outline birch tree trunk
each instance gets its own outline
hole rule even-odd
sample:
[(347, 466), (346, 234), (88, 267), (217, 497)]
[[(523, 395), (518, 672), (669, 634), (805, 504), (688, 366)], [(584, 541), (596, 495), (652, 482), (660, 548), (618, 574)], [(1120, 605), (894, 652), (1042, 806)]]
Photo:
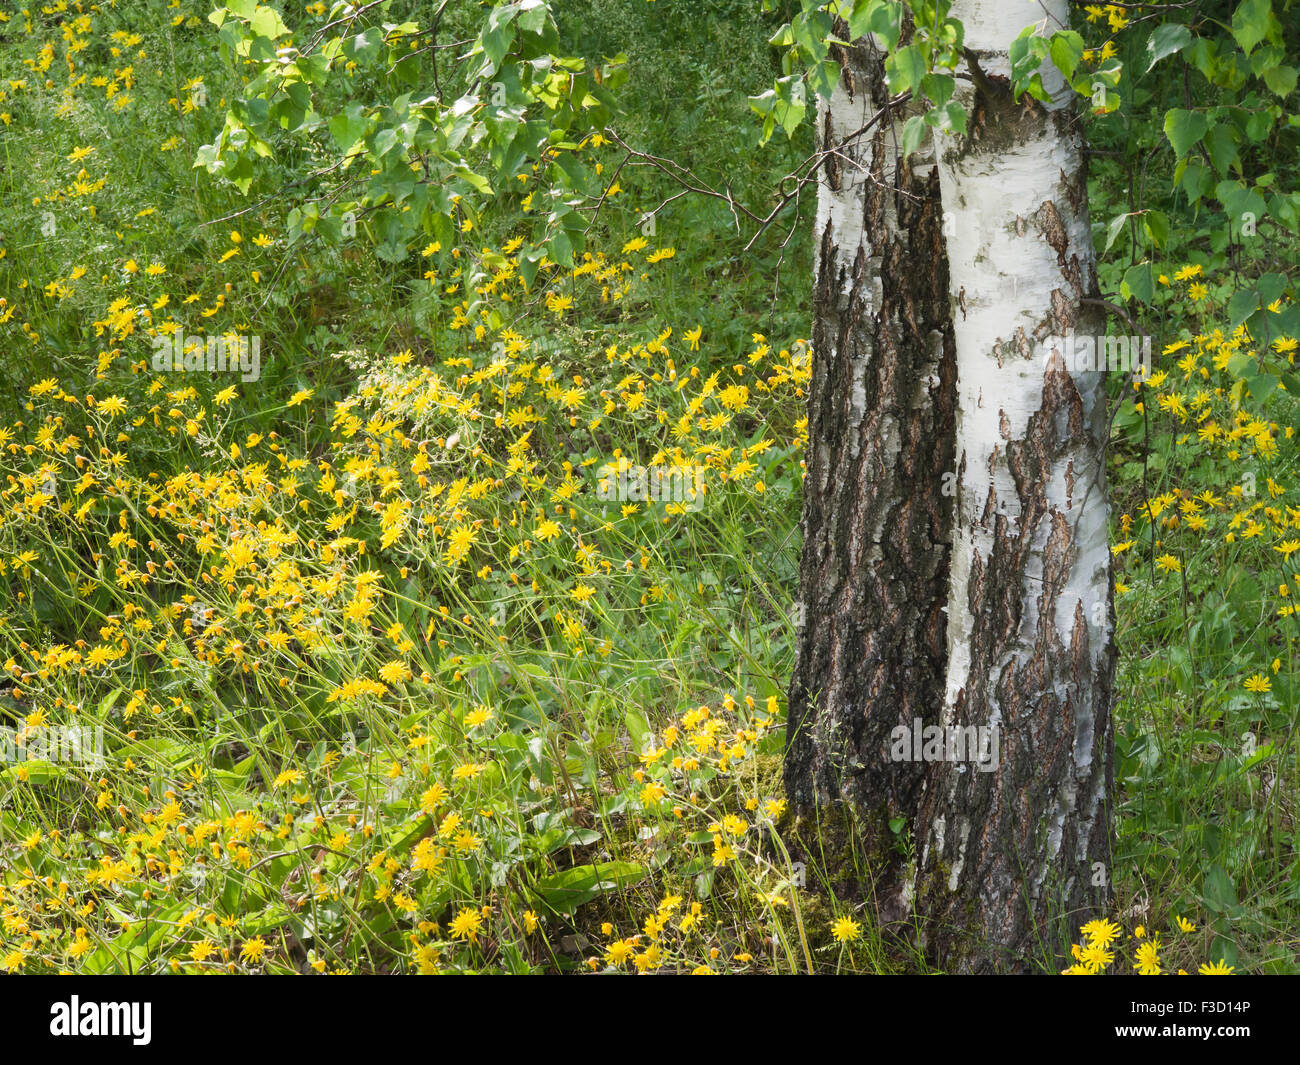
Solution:
[[(851, 814), (855, 850), (866, 862), (878, 918), (885, 924), (915, 911), (925, 954), (950, 972), (1021, 971), (1057, 964), (1083, 909), (1104, 899), (1108, 888), (1114, 651), (1103, 444), (1107, 429), (1102, 375), (1068, 365), (1049, 337), (1103, 333), (1103, 323), (1087, 300), (1097, 296), (1081, 131), (1063, 79), (1044, 69), (1051, 104), (1011, 99), (1007, 47), (1034, 13), (1048, 13), (1045, 33), (1067, 25), (1064, 0), (1035, 7), (998, 0), (968, 0), (953, 6), (976, 64), (958, 92), (970, 115), (969, 136), (942, 140), (938, 164), (928, 148), (900, 163), (896, 144), (906, 113), (855, 138), (886, 97), (882, 54), (866, 39), (838, 52), (844, 78), (818, 119), (819, 147), (828, 150), (819, 185), (809, 437), (800, 578), (803, 609), (789, 703), (785, 784), (796, 814), (822, 820), (831, 809)], [(952, 735), (983, 737), (980, 762), (953, 757)], [(914, 852), (906, 865), (887, 822), (901, 817)], [(936, 758), (920, 733), (947, 729)], [(916, 739), (899, 750), (899, 730)]]
[[(1041, 72), (1052, 102), (1015, 101), (1010, 94), (1007, 48), (1026, 22), (1026, 6), (998, 0), (957, 0), (951, 14), (963, 22), (975, 83), (965, 90), (970, 136), (947, 144), (938, 163), (943, 200), (956, 222), (948, 241), (958, 380), (956, 447), (960, 483), (953, 534), (944, 724), (988, 729), (998, 748), (997, 768), (933, 762), (917, 825), (920, 859), (916, 903), (925, 920), (926, 951), (952, 971), (1025, 971), (1060, 960), (1081, 915), (1108, 895), (1113, 744), (1111, 713), (1114, 664), (1111, 559), (1107, 535), (1108, 507), (1103, 452), (1107, 424), (1102, 373), (1070, 365), (1051, 337), (1104, 334), (1104, 321), (1086, 300), (1097, 298), (1094, 250), (1089, 227), (1083, 138), (1069, 87), (1054, 69)], [(1047, 0), (1044, 33), (1069, 27), (1065, 0)]]
[(932, 157), (918, 152), (899, 167), (899, 137), (909, 110), (900, 109), (862, 134), (888, 97), (882, 52), (868, 39), (834, 50), (844, 72), (832, 99), (818, 111), (818, 145), (825, 154), (818, 187), (813, 342), (814, 374), (810, 391), (797, 659), (790, 689), (786, 781), (794, 812), (814, 819), (830, 808), (853, 815), (854, 845), (870, 870), (881, 909), (898, 918), (904, 871), (887, 822), (914, 810), (925, 780), (920, 772), (899, 772), (883, 758), (893, 728), (916, 717), (936, 721), (943, 698), (951, 493), (942, 492), (953, 458), (955, 367), (938, 180)]

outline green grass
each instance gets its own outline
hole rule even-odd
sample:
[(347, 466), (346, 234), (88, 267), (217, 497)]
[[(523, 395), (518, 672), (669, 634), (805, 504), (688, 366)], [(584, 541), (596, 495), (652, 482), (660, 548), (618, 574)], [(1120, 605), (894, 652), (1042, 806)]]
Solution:
[[(103, 767), (30, 762), (0, 768), (4, 964), (19, 971), (566, 969), (607, 965), (726, 971), (885, 970), (917, 962), (886, 956), (850, 891), (834, 892), (835, 855), (799, 891), (779, 839), (781, 712), (792, 659), (805, 373), (793, 341), (809, 333), (810, 201), (790, 210), (749, 253), (724, 203), (685, 197), (665, 207), (645, 250), (620, 251), (676, 188), (652, 168), (629, 164), (590, 244), (613, 267), (628, 262), (626, 293), (606, 298), (617, 279), (549, 272), (529, 293), (506, 276), (456, 323), (470, 275), (521, 226), (517, 199), (490, 214), (457, 259), (381, 263), (365, 244), (290, 249), (283, 238), (303, 158), (279, 156), (244, 197), (191, 165), (240, 86), (215, 52), (202, 5), (118, 1), (89, 18), (71, 92), (63, 52), (71, 11), (3, 23), (4, 297), (0, 487), (0, 716), (15, 729), (81, 724), (104, 729)], [(1274, 506), (1296, 500), (1292, 398), (1281, 393), (1240, 407), (1275, 423), (1276, 455), (1246, 440), (1202, 443), (1152, 398), (1145, 482), (1139, 416), (1122, 412), (1112, 453), (1121, 569), (1115, 885), (1124, 923), (1162, 927), (1177, 912), (1199, 923), (1176, 958), (1226, 957), (1241, 970), (1293, 971), (1300, 883), (1295, 852), (1295, 617), (1279, 618), (1284, 526), (1226, 544), (1229, 521), (1255, 501), (1228, 496), (1247, 468), (1286, 487)], [(561, 34), (584, 54), (628, 52), (631, 73), (619, 135), (757, 206), (811, 149), (811, 137), (761, 149), (748, 101), (774, 74), (765, 40), (779, 20), (738, 3), (590, 3), (559, 4)], [(230, 330), (263, 338), (262, 379), (153, 373), (143, 308), (194, 333)], [(679, 462), (707, 466), (709, 492), (698, 511), (601, 502), (597, 470), (610, 461)], [(1207, 531), (1160, 528), (1154, 548), (1139, 504), (1169, 489), (1222, 495)], [(1181, 329), (1210, 332), (1218, 309), (1176, 298), (1169, 311)], [(1233, 374), (1212, 369), (1210, 409), (1231, 429)], [(168, 102), (201, 78), (209, 103), (184, 115)], [(832, 924), (856, 915), (862, 938), (835, 941)], [(588, 151), (610, 174), (623, 156), (608, 145)], [(1255, 671), (1272, 678), (1265, 696), (1242, 688)], [(28, 68), (49, 41), (55, 53), (48, 73)], [(1164, 393), (1187, 392), (1170, 356)], [(548, 310), (541, 293), (573, 298), (570, 309)], [(697, 738), (699, 766), (673, 769)], [(1152, 569), (1169, 552), (1187, 577)], [(1242, 758), (1244, 732), (1261, 753)]]

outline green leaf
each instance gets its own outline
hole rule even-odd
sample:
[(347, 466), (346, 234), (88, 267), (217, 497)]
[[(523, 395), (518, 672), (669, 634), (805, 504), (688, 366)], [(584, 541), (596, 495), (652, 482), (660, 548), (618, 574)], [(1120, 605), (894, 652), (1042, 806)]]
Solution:
[(1143, 225), (1147, 236), (1156, 247), (1164, 247), (1167, 243), (1170, 231), (1170, 223), (1167, 215), (1162, 212), (1149, 209), (1143, 217)]
[(1212, 865), (1205, 876), (1202, 891), (1202, 897), (1207, 907), (1217, 913), (1221, 913), (1237, 903), (1235, 888), (1226, 872), (1217, 865)]
[(947, 126), (960, 135), (965, 135), (967, 128), (968, 115), (964, 107), (953, 99), (935, 111), (946, 120)]
[(931, 73), (925, 75), (921, 81), (921, 91), (937, 108), (945, 105), (952, 97), (955, 87), (955, 79), (950, 75)]
[(1109, 224), (1107, 230), (1107, 239), (1103, 251), (1109, 251), (1114, 242), (1123, 230), (1130, 216), (1127, 212), (1116, 216)]
[(386, 127), (378, 130), (375, 136), (371, 150), (372, 156), (376, 159), (381, 159), (398, 144), (398, 133), (392, 128)]
[(1283, 65), (1269, 68), (1262, 74), (1265, 84), (1280, 97), (1285, 97), (1296, 89), (1298, 77), (1298, 73), (1295, 67)]
[(1230, 327), (1234, 329), (1244, 321), (1258, 308), (1259, 300), (1257, 292), (1252, 288), (1247, 288), (1234, 293), (1229, 302), (1228, 309)]
[(1270, 35), (1272, 24), (1276, 22), (1272, 14), (1271, 0), (1244, 0), (1233, 13), (1231, 23), (1233, 35), (1245, 53), (1249, 55), (1254, 47)]
[(855, 40), (863, 36), (872, 28), (871, 23), (881, 5), (881, 0), (855, 0), (852, 9), (846, 19), (849, 29), (850, 40)]
[(599, 863), (576, 866), (538, 881), (535, 886), (536, 893), (549, 908), (558, 913), (571, 915), (579, 907), (608, 891), (621, 890), (640, 881), (648, 873), (645, 866), (627, 861), (609, 861)]
[(1206, 149), (1218, 174), (1226, 175), (1238, 160), (1237, 141), (1239, 133), (1231, 123), (1221, 122), (1210, 129), (1204, 139)]
[(1241, 181), (1227, 180), (1218, 183), (1215, 189), (1215, 195), (1223, 205), (1227, 214), (1235, 221), (1239, 221), (1245, 213), (1251, 213), (1257, 220), (1266, 213), (1266, 204), (1260, 195)]
[(1216, 935), (1210, 946), (1210, 960), (1216, 963), (1221, 962), (1230, 967), (1235, 968), (1239, 961), (1237, 943), (1223, 935)]
[(567, 231), (562, 229), (549, 238), (546, 244), (546, 248), (551, 257), (560, 265), (566, 268), (573, 268), (573, 252), (572, 243)]
[(769, 38), (767, 43), (772, 47), (781, 48), (788, 48), (794, 44), (795, 40), (792, 26), (788, 23), (785, 23)]
[(1149, 302), (1154, 298), (1155, 287), (1152, 269), (1150, 263), (1142, 263), (1129, 268), (1125, 273), (1121, 285), (1121, 294), (1126, 298), (1133, 298), (1143, 302)]
[(1279, 379), (1274, 374), (1264, 373), (1248, 379), (1247, 386), (1254, 401), (1261, 402), (1277, 390)]
[(925, 60), (920, 47), (915, 44), (909, 44), (891, 55), (886, 63), (886, 71), (891, 92), (897, 93), (910, 90), (920, 85), (927, 72)]
[(813, 67), (808, 74), (809, 82), (818, 96), (825, 100), (830, 99), (842, 73), (839, 63), (832, 59), (826, 59)]
[(1072, 77), (1082, 57), (1084, 46), (1083, 38), (1075, 31), (1062, 31), (1053, 34), (1050, 40), (1049, 55), (1054, 66), (1063, 74), (1067, 81)]
[(901, 33), (902, 5), (898, 0), (890, 0), (890, 2), (881, 3), (872, 10), (869, 17), (870, 30), (880, 38), (886, 52), (894, 52)]
[(1259, 276), (1256, 286), (1262, 305), (1267, 306), (1281, 299), (1284, 294), (1288, 284), (1288, 279), (1286, 275), (1275, 272), (1270, 272)]
[(913, 115), (905, 124), (902, 137), (902, 151), (905, 159), (920, 148), (924, 142), (927, 132), (927, 115)]
[(502, 61), (508, 53), (514, 38), (514, 25), (507, 25), (485, 30), (480, 37), (480, 43), (489, 63), (489, 73), (494, 73), (499, 68)]
[(517, 19), (520, 29), (529, 33), (541, 33), (545, 27), (548, 10), (544, 0), (520, 0), (519, 6), (520, 12)]
[(652, 730), (645, 715), (635, 708), (629, 708), (625, 714), (624, 722), (634, 751), (641, 753), (646, 750), (646, 739), (651, 736)]
[(1148, 42), (1147, 50), (1150, 57), (1147, 69), (1148, 72), (1161, 60), (1181, 50), (1191, 43), (1192, 36), (1188, 27), (1181, 24), (1168, 24), (1157, 27)]
[(20, 772), (25, 772), (25, 784), (45, 784), (52, 780), (61, 779), (67, 775), (69, 770), (67, 765), (54, 763), (46, 760), (32, 759), (0, 770), (0, 781), (18, 784)]
[(288, 33), (288, 28), (277, 11), (273, 8), (260, 4), (255, 10), (250, 21), (250, 28), (255, 35), (264, 37), (274, 40), (283, 35)]
[(1208, 124), (1204, 114), (1184, 109), (1171, 109), (1165, 116), (1164, 131), (1179, 158), (1183, 157), (1205, 134)]
[(1274, 119), (1267, 111), (1261, 111), (1251, 115), (1246, 124), (1246, 135), (1252, 142), (1257, 143), (1266, 139), (1273, 129)]

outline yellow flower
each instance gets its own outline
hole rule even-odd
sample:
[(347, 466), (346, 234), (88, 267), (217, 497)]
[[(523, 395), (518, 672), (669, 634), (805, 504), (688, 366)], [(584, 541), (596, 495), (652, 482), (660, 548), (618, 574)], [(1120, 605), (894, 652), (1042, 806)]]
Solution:
[(1159, 975), (1161, 971), (1158, 953), (1158, 944), (1152, 940), (1142, 943), (1138, 948), (1135, 958), (1135, 962), (1139, 975)]
[(833, 938), (840, 943), (848, 943), (860, 939), (861, 929), (859, 923), (847, 916), (838, 919), (831, 928)]
[(607, 963), (612, 966), (619, 966), (625, 963), (633, 954), (635, 949), (633, 944), (627, 940), (617, 940), (608, 947), (606, 954)]
[(1099, 945), (1091, 944), (1080, 951), (1080, 960), (1089, 973), (1096, 974), (1111, 964), (1114, 959), (1114, 953)]
[(451, 928), (451, 934), (453, 938), (475, 942), (482, 923), (482, 915), (479, 910), (471, 908), (463, 908), (452, 921)]
[(421, 795), (420, 804), (422, 810), (431, 816), (440, 804), (445, 800), (447, 793), (445, 787), (440, 783), (435, 783)]
[(266, 948), (266, 944), (263, 938), (259, 936), (245, 942), (240, 953), (242, 960), (255, 965), (261, 961)]
[(1118, 938), (1120, 931), (1119, 926), (1107, 920), (1095, 920), (1083, 926), (1081, 930), (1084, 935), (1088, 937), (1091, 944), (1103, 948), (1107, 947)]
[(482, 726), (492, 719), (493, 715), (493, 711), (486, 707), (480, 706), (469, 712), (465, 716), (465, 724), (467, 728), (474, 728)]
[(1271, 681), (1265, 675), (1257, 672), (1249, 677), (1243, 682), (1243, 686), (1249, 691), (1256, 693), (1265, 693), (1271, 690)]

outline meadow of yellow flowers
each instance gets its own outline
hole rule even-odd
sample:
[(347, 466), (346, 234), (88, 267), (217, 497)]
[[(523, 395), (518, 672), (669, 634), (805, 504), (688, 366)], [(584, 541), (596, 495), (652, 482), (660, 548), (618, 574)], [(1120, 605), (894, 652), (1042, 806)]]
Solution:
[[(135, 4), (58, 2), (0, 14), (0, 127), (9, 210), (0, 247), (0, 331), (7, 353), (0, 437), (0, 966), (9, 973), (605, 971), (891, 971), (919, 961), (894, 957), (874, 938), (858, 891), (786, 851), (780, 769), (810, 353), (805, 341), (723, 321), (666, 239), (612, 236), (568, 269), (547, 261), (531, 286), (519, 277), (519, 237), (464, 229), (457, 247), (430, 242), (409, 285), (375, 275), (376, 263), (349, 251), (325, 267), (287, 244), (279, 203), (243, 199), (192, 169), (229, 79), (203, 49), (206, 9), (182, 0), (148, 23)], [(1160, 280), (1191, 326), (1121, 412), (1121, 428), (1149, 416), (1166, 442), (1156, 469), (1120, 471), (1115, 550), (1120, 567), (1122, 847), (1135, 874), (1117, 921), (1088, 925), (1071, 972), (1221, 972), (1270, 958), (1244, 941), (1226, 952), (1216, 920), (1245, 905), (1244, 869), (1268, 885), (1269, 904), (1244, 915), (1262, 944), (1285, 919), (1296, 770), (1290, 676), (1295, 650), (1292, 556), (1300, 547), (1293, 429), (1238, 386), (1230, 366), (1248, 338), (1215, 325), (1214, 281), (1191, 268)], [(156, 340), (260, 340), (258, 377), (153, 363)], [(610, 480), (662, 466), (689, 472), (698, 494), (677, 498), (608, 492)], [(1188, 824), (1213, 825), (1217, 895), (1184, 867)], [(1255, 611), (1249, 646), (1216, 646), (1226, 610)], [(606, 166), (609, 146), (596, 136), (582, 147), (590, 166)], [(1180, 912), (1166, 942), (1142, 928)], [(1159, 788), (1183, 798), (1179, 813), (1162, 811)], [(1153, 661), (1176, 629), (1185, 647)]]

